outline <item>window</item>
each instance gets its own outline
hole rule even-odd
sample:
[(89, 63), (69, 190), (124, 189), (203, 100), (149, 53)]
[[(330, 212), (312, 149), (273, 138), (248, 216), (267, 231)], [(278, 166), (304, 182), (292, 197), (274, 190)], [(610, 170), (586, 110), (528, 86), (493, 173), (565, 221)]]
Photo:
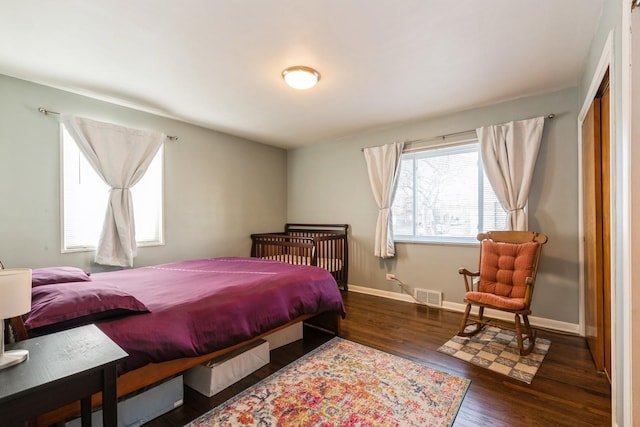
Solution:
[(403, 153), (397, 190), (392, 208), (394, 239), (403, 241), (462, 242), (475, 242), (476, 236), (480, 231), (505, 229), (506, 213), (499, 202), (483, 171), (478, 141)]
[[(104, 183), (85, 158), (63, 125), (61, 125), (62, 143), (62, 223), (62, 251), (78, 251), (96, 249), (102, 228), (108, 199), (109, 187)], [(134, 217), (137, 243), (141, 246), (163, 244), (163, 148), (161, 147), (142, 179), (131, 189), (134, 208)]]

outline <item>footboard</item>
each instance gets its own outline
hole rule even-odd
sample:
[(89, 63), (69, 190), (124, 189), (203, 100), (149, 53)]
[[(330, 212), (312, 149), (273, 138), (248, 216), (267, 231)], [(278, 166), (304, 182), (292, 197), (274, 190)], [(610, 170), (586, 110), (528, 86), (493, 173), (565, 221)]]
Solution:
[(338, 284), (343, 290), (347, 290), (348, 284), (348, 245), (347, 238), (348, 224), (286, 224), (284, 232), (255, 234), (251, 235), (252, 241), (251, 256), (282, 261), (286, 263), (318, 266), (331, 272)]

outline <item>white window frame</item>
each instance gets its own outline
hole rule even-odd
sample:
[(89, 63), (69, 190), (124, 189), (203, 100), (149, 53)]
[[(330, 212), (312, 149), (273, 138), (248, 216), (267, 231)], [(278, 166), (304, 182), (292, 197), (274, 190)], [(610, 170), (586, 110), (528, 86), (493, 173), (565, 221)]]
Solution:
[[(419, 153), (444, 149), (457, 150), (461, 152), (467, 151), (469, 152), (478, 151), (478, 192), (482, 193), (484, 183), (487, 182), (486, 177), (483, 178), (484, 172), (484, 167), (481, 160), (479, 150), (480, 150), (478, 138), (472, 138), (453, 142), (427, 146), (418, 148), (408, 149), (403, 152), (402, 156), (409, 155), (415, 156)], [(415, 220), (416, 216), (415, 211), (416, 207), (415, 198), (415, 184), (414, 186), (414, 201), (413, 205), (414, 213), (413, 230), (413, 235), (406, 235), (398, 234), (394, 228), (394, 241), (402, 243), (446, 244), (465, 245), (477, 244), (476, 235), (464, 237), (454, 236), (415, 236), (416, 227)], [(482, 207), (481, 197), (479, 198), (480, 208), (480, 215), (484, 213)], [(479, 228), (482, 220), (479, 217), (477, 223)], [(474, 144), (478, 148), (474, 150), (470, 148)], [(478, 232), (486, 231), (488, 230), (478, 230)]]
[[(65, 132), (70, 139), (71, 137), (64, 128), (64, 126), (61, 122), (60, 127), (60, 187), (60, 241), (61, 253), (89, 252), (96, 250), (97, 240), (95, 245), (87, 245), (67, 247), (65, 233), (65, 180), (64, 175), (65, 171), (64, 158)], [(158, 240), (136, 241), (137, 247), (144, 247), (161, 246), (165, 244), (164, 238), (165, 230), (164, 220), (165, 216), (164, 209), (164, 145), (162, 145), (151, 164), (157, 161), (160, 162), (160, 197), (159, 228), (158, 232), (159, 236)], [(135, 210), (135, 186), (131, 189), (134, 200), (134, 212)], [(106, 198), (104, 208), (101, 214), (103, 219), (106, 208)]]

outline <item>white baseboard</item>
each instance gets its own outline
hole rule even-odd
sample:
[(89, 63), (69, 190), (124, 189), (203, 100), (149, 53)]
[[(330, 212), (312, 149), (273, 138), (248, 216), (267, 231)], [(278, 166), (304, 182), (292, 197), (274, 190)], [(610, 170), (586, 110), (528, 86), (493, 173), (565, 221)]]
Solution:
[[(529, 320), (532, 326), (547, 329), (579, 335), (579, 325), (550, 319), (533, 316), (529, 316)], [(486, 309), (485, 312), (486, 317), (513, 322), (514, 316), (509, 313), (490, 309)], [(453, 311), (460, 312), (464, 312), (467, 304), (443, 301), (443, 308)], [(477, 307), (473, 307), (472, 311), (473, 315), (478, 313)]]
[[(580, 329), (578, 324), (571, 323), (533, 316), (529, 316), (529, 320), (532, 326), (578, 335), (580, 335)], [(348, 284), (348, 291), (365, 294), (412, 303), (416, 301), (409, 295)], [(488, 317), (500, 320), (513, 321), (513, 315), (508, 313), (495, 310), (487, 309), (484, 314)], [(466, 304), (446, 301), (443, 300), (442, 308), (448, 310), (458, 312), (464, 312)], [(475, 306), (471, 313), (477, 314), (477, 309)]]
[(370, 288), (354, 285), (349, 284), (348, 287), (349, 292), (353, 292), (371, 295), (406, 302), (415, 303), (415, 300), (410, 296), (406, 294), (401, 294), (399, 293)]

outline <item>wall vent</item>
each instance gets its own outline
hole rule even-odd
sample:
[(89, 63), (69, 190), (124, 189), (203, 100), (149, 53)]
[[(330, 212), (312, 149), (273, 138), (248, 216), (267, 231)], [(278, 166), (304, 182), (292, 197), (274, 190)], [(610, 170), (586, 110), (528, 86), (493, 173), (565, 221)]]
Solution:
[(442, 292), (438, 291), (416, 288), (414, 297), (418, 301), (423, 304), (425, 304), (429, 306), (440, 307), (442, 306)]

